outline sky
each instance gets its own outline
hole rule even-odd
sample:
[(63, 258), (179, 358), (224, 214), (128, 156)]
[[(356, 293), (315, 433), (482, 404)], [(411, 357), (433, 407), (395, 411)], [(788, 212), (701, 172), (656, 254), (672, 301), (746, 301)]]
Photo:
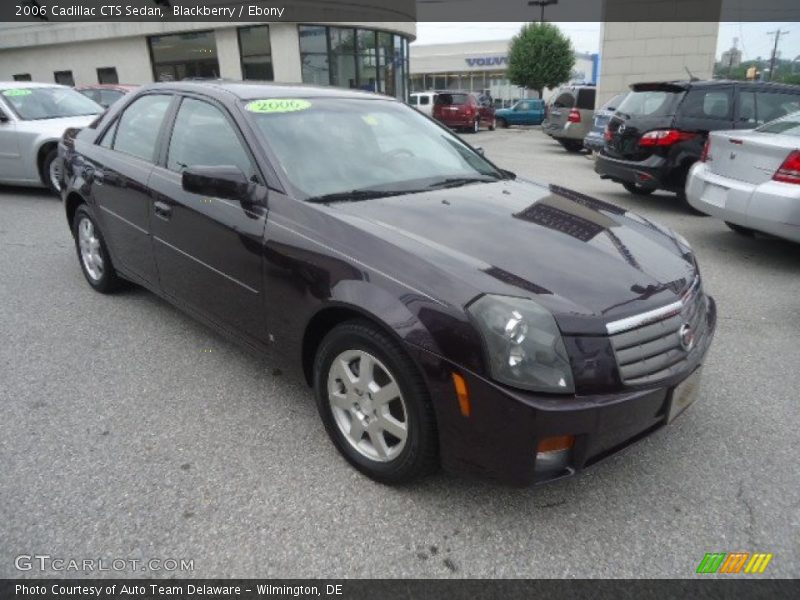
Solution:
[[(783, 58), (794, 58), (800, 55), (800, 23), (772, 23), (760, 22), (732, 23), (720, 23), (718, 38), (717, 59), (722, 52), (732, 46), (734, 37), (739, 39), (738, 46), (743, 52), (743, 59), (769, 58), (775, 38), (767, 33), (779, 29), (790, 32), (781, 36), (779, 50)], [(448, 23), (418, 22), (416, 44), (422, 44), (509, 39), (518, 32), (523, 23), (519, 22), (499, 22), (477, 23), (466, 22)], [(575, 50), (581, 52), (598, 52), (600, 42), (600, 22), (573, 23), (555, 23), (572, 39)]]

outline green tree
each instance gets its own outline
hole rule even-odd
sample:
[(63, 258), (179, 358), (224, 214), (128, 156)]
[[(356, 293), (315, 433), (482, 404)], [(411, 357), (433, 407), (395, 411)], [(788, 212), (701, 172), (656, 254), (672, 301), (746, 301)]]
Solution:
[(545, 88), (553, 88), (569, 81), (575, 62), (574, 50), (570, 40), (562, 33), (558, 27), (549, 23), (531, 23), (523, 26), (519, 33), (511, 40), (508, 62), (508, 77), (512, 84), (538, 91), (540, 98)]

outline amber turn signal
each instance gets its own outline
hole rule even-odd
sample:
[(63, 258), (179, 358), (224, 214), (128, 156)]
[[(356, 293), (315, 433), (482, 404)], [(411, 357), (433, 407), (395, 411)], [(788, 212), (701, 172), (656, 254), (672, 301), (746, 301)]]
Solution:
[(574, 444), (575, 439), (574, 436), (569, 435), (565, 436), (560, 436), (545, 438), (540, 441), (537, 447), (537, 453), (543, 453), (561, 451), (571, 448)]
[(471, 413), (471, 404), (468, 390), (465, 379), (459, 374), (453, 372), (452, 377), (461, 413), (464, 417), (469, 417)]

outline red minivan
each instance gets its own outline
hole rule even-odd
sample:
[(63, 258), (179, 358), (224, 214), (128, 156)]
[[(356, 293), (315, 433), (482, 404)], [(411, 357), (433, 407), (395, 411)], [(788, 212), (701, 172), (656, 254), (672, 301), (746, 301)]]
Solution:
[(460, 129), (476, 133), (484, 126), (493, 131), (496, 125), (495, 116), (495, 110), (489, 97), (466, 91), (453, 91), (451, 92), (439, 92), (433, 108), (432, 115), (435, 119), (452, 129)]

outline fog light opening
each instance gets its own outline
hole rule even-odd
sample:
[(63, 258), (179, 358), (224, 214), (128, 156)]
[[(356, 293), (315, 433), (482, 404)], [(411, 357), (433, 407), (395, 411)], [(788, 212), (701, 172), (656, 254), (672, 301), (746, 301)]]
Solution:
[(563, 471), (569, 468), (575, 439), (574, 436), (568, 435), (566, 436), (557, 436), (543, 439), (539, 441), (537, 448), (536, 460), (534, 470), (538, 473), (544, 472), (551, 473), (555, 473)]
[(459, 404), (460, 411), (463, 417), (468, 417), (471, 415), (471, 404), (467, 385), (465, 379), (460, 374), (453, 372), (452, 377)]

